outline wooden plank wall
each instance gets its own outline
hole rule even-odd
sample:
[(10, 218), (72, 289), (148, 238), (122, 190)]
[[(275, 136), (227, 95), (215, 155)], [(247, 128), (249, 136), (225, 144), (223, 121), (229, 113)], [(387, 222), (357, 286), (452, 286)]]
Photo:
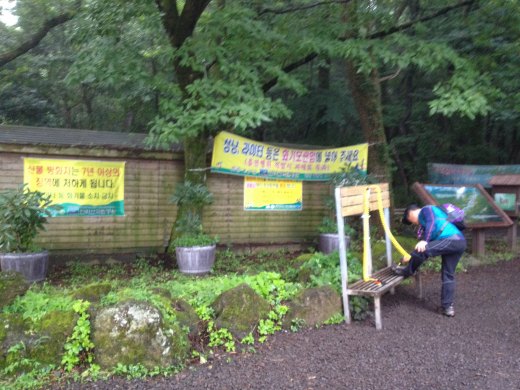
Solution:
[(272, 244), (309, 241), (317, 237), (317, 228), (326, 212), (324, 206), (324, 200), (330, 190), (326, 183), (318, 182), (303, 182), (303, 211), (244, 211), (243, 203), (244, 191), (244, 177), (219, 174), (213, 174), (209, 176), (208, 185), (210, 190), (214, 195), (215, 201), (204, 213), (204, 225), (209, 234), (218, 235), (222, 244), (234, 243), (243, 244)]
[[(23, 182), (23, 157), (60, 158), (126, 161), (125, 178), (125, 217), (74, 217), (50, 218), (46, 231), (39, 235), (39, 244), (55, 253), (80, 253), (85, 254), (108, 253), (129, 253), (139, 251), (162, 251), (169, 237), (171, 227), (176, 215), (176, 208), (169, 200), (174, 191), (175, 185), (183, 179), (183, 161), (169, 157), (157, 158), (128, 158), (128, 153), (121, 153), (121, 158), (117, 157), (117, 152), (109, 151), (109, 157), (100, 157), (99, 151), (85, 149), (74, 155), (45, 154), (45, 147), (37, 147), (40, 153), (34, 153), (34, 146), (31, 153), (8, 153), (0, 151), (0, 190), (14, 188)], [(243, 177), (218, 174), (209, 174), (208, 185), (215, 198), (214, 204), (207, 208), (204, 215), (204, 225), (208, 234), (218, 235), (222, 244), (278, 245), (312, 240), (317, 237), (317, 227), (326, 213), (324, 206), (324, 198), (329, 192), (328, 184), (319, 182), (303, 182), (303, 211), (278, 212), (243, 211)], [(53, 153), (60, 150), (52, 149)]]
[[(182, 165), (180, 161), (164, 160), (141, 160), (124, 158), (104, 159), (83, 155), (76, 158), (82, 159), (126, 161), (125, 174), (125, 217), (74, 217), (50, 218), (46, 231), (39, 234), (39, 244), (52, 251), (77, 251), (93, 253), (131, 252), (142, 249), (161, 249), (169, 236), (168, 226), (173, 223), (177, 208), (168, 201), (176, 183), (182, 179)], [(13, 188), (23, 183), (23, 159), (21, 154), (0, 153), (0, 189)], [(36, 156), (31, 153), (30, 157), (53, 158), (72, 158), (52, 155)]]

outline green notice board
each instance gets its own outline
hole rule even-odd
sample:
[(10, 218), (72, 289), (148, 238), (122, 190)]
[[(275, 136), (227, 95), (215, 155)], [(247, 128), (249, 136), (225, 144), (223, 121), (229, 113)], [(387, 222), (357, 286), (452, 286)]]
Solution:
[(491, 227), (510, 226), (512, 222), (502, 209), (496, 205), (492, 198), (481, 185), (470, 186), (458, 185), (449, 185), (425, 184), (415, 183), (413, 187), (415, 191), (426, 204), (432, 204), (441, 205), (447, 203), (451, 203), (464, 210), (465, 214), (465, 222), (467, 226), (476, 228), (485, 227)]
[(495, 202), (502, 210), (507, 211), (513, 211), (513, 213), (516, 209), (516, 194), (512, 193), (495, 193), (494, 196), (494, 200)]

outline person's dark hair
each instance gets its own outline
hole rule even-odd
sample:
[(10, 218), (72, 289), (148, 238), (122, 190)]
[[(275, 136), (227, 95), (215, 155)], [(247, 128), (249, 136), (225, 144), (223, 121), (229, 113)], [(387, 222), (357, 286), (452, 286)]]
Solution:
[(420, 209), (420, 207), (416, 204), (411, 204), (407, 206), (403, 214), (402, 221), (403, 224), (409, 225), (412, 223), (408, 220), (408, 216), (409, 212), (415, 210)]

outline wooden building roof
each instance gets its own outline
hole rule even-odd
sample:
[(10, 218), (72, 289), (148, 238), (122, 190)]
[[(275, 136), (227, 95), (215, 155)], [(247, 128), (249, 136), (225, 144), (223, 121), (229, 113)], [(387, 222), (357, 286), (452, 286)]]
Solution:
[[(153, 150), (145, 144), (146, 133), (129, 133), (91, 130), (58, 128), (23, 126), (7, 125), (0, 125), (0, 143), (7, 144), (76, 147), (96, 148), (102, 147), (114, 149)], [(169, 151), (174, 152), (181, 152), (183, 147), (179, 144), (175, 144)]]
[(520, 175), (495, 175), (497, 176), (493, 176), (490, 180), (490, 184), (493, 186), (520, 186)]

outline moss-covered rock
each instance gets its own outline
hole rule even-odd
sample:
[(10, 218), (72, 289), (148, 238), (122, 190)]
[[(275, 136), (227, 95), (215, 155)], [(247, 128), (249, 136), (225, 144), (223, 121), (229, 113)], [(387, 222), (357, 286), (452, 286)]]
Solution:
[(64, 346), (67, 340), (72, 334), (78, 319), (78, 315), (71, 309), (66, 311), (53, 311), (46, 314), (40, 321), (33, 325), (33, 328), (36, 332), (38, 336), (37, 340), (29, 345), (29, 353), (30, 357), (43, 364), (51, 364), (60, 365), (64, 351)]
[(171, 303), (171, 307), (175, 310), (175, 314), (179, 325), (182, 328), (189, 328), (189, 337), (196, 337), (200, 332), (200, 320), (197, 314), (193, 308), (189, 303), (182, 299), (174, 299)]
[(24, 295), (29, 287), (29, 285), (22, 274), (17, 272), (11, 271), (6, 272), (0, 272), (0, 310), (4, 307), (10, 305), (14, 300), (18, 296)]
[(288, 311), (283, 321), (282, 325), (284, 329), (290, 329), (293, 320), (303, 320), (305, 326), (311, 327), (321, 324), (326, 321), (334, 315), (342, 310), (342, 304), (340, 295), (330, 286), (321, 286), (302, 290), (297, 294), (293, 300), (287, 303)]
[(294, 279), (295, 282), (300, 283), (304, 285), (310, 282), (311, 280), (312, 270), (309, 268), (301, 266), (296, 272), (296, 275)]
[(75, 299), (79, 299), (95, 303), (99, 302), (103, 296), (107, 295), (111, 290), (112, 288), (110, 283), (102, 282), (104, 283), (93, 283), (80, 288), (73, 292), (73, 296)]
[(305, 253), (298, 256), (291, 260), (291, 263), (295, 265), (296, 266), (300, 266), (304, 263), (311, 259), (314, 255), (314, 253)]
[(260, 319), (266, 318), (270, 310), (270, 303), (256, 293), (251, 287), (246, 284), (242, 284), (223, 293), (216, 299), (212, 305), (216, 316), (215, 324), (217, 328), (227, 328), (236, 338), (241, 339), (254, 330)]
[(172, 296), (169, 290), (165, 288), (160, 287), (156, 287), (151, 290), (154, 294), (155, 294), (159, 296), (168, 300), (172, 300)]
[[(19, 362), (24, 358), (37, 363), (45, 365), (60, 365), (64, 351), (64, 346), (67, 339), (72, 333), (77, 321), (77, 314), (72, 310), (68, 311), (53, 311), (48, 313), (39, 321), (35, 323), (23, 319), (20, 314), (0, 314), (0, 369), (14, 362)], [(24, 366), (18, 366), (14, 373), (23, 370)], [(17, 345), (21, 348), (14, 348), (14, 351), (8, 352), (8, 350)]]
[[(32, 338), (28, 331), (29, 328), (27, 323), (19, 313), (5, 313), (0, 315), (0, 369), (3, 369), (10, 364), (20, 360), (25, 357), (27, 357), (27, 351), (25, 346), (29, 344)], [(21, 348), (8, 352), (8, 351), (17, 344), (19, 344)], [(14, 373), (18, 371), (17, 369)]]
[(0, 345), (1, 349), (0, 352), (4, 352), (3, 347), (8, 347), (12, 344), (14, 344), (18, 341), (16, 335), (17, 334), (23, 334), (26, 327), (25, 322), (23, 318), (20, 314), (16, 313), (0, 313)]
[(156, 366), (167, 367), (181, 362), (186, 358), (189, 351), (189, 342), (187, 336), (176, 323), (168, 323), (164, 321), (160, 311), (150, 303), (141, 301), (128, 301), (100, 310), (94, 317), (92, 334), (96, 352), (96, 361), (102, 368), (110, 368), (115, 366), (119, 363), (130, 365), (139, 363), (148, 368), (152, 368)]

